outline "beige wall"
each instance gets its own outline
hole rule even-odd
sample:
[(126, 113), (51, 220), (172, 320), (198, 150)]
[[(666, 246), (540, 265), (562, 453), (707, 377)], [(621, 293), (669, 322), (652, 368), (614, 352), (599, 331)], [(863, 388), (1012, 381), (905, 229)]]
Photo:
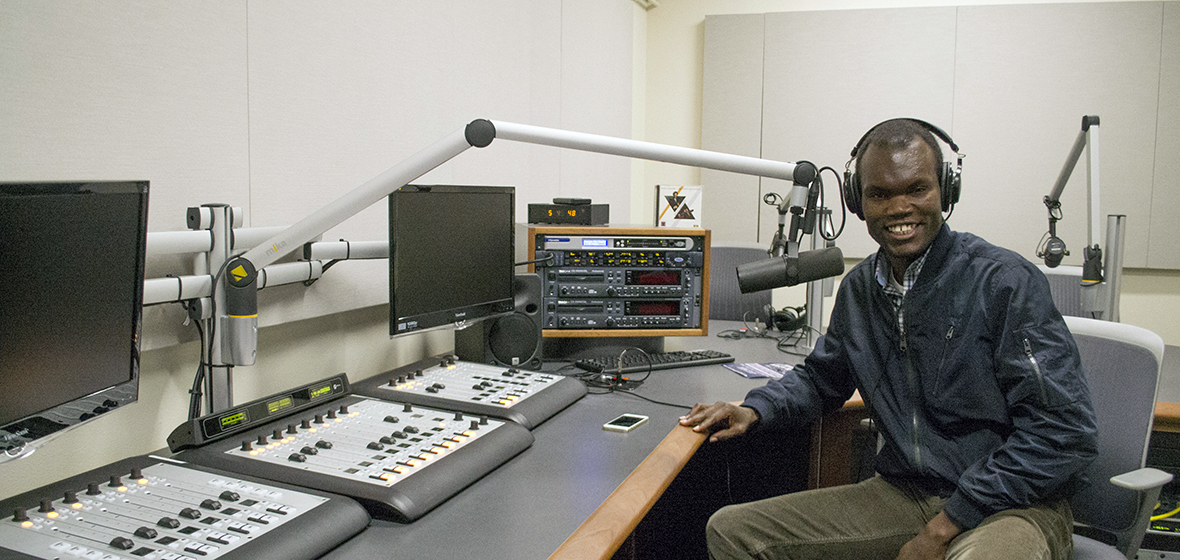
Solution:
[[(690, 147), (700, 147), (701, 137), (704, 43), (704, 21), (705, 15), (823, 10), (1036, 3), (1068, 3), (1064, 2), (997, 2), (964, 0), (960, 1), (778, 0), (668, 0), (647, 14), (647, 89), (644, 109), (646, 140)], [(1180, 315), (1180, 272), (1130, 268), (1126, 272), (1121, 303), (1122, 321), (1155, 331), (1170, 345), (1180, 345), (1180, 323), (1174, 319)], [(645, 163), (644, 189), (657, 184), (700, 184), (699, 169), (656, 163)], [(798, 305), (804, 302), (804, 289), (797, 287), (774, 294), (776, 303)], [(653, 201), (646, 198), (634, 197), (644, 208), (633, 205), (632, 214), (651, 216)], [(852, 222), (849, 227), (860, 227), (859, 222)], [(1053, 154), (1055, 162), (1061, 156)]]

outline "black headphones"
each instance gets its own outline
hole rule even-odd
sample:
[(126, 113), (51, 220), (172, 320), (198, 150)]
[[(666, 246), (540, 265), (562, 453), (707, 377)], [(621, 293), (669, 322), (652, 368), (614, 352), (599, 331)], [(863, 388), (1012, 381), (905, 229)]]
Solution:
[(776, 310), (772, 304), (766, 304), (763, 308), (762, 319), (766, 324), (768, 329), (775, 329), (781, 332), (791, 332), (804, 328), (807, 323), (806, 307), (802, 306), (793, 308), (789, 307), (785, 307), (780, 310)]
[(873, 126), (860, 139), (852, 150), (846, 168), (843, 189), (845, 203), (849, 210), (863, 220), (862, 197), (862, 187), (860, 183), (858, 170), (853, 172), (851, 168), (862, 145), (871, 132), (883, 124), (897, 120), (907, 120), (917, 123), (950, 146), (957, 156), (957, 162), (954, 166), (945, 160), (937, 172), (940, 190), (941, 210), (946, 213), (959, 199), (961, 188), (961, 174), (963, 154), (959, 153), (959, 148), (946, 132), (940, 128), (920, 119), (903, 118), (886, 120)]

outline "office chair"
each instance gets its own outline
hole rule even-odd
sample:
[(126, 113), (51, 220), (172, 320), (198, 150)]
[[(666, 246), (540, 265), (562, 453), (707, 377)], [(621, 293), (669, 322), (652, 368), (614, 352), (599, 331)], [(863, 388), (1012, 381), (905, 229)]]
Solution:
[(745, 320), (751, 323), (762, 314), (765, 306), (771, 303), (771, 290), (741, 295), (737, 280), (736, 267), (740, 265), (768, 258), (766, 247), (751, 244), (713, 245), (710, 249), (710, 261), (709, 320)]
[(1063, 316), (1088, 317), (1083, 311), (1081, 301), (1081, 290), (1082, 266), (1060, 266), (1053, 268), (1043, 265), (1036, 265), (1044, 273), (1050, 284), (1051, 295), (1055, 305)]
[(1075, 519), (1074, 560), (1134, 558), (1143, 538), (1162, 486), (1172, 479), (1171, 475), (1160, 470), (1144, 467), (1153, 420), (1159, 376), (1164, 350), (1163, 339), (1148, 330), (1124, 324), (1078, 317), (1066, 316), (1065, 320), (1077, 343), (1090, 390), (1098, 424), (1098, 456), (1087, 471), (1091, 485), (1075, 495), (1071, 502)]

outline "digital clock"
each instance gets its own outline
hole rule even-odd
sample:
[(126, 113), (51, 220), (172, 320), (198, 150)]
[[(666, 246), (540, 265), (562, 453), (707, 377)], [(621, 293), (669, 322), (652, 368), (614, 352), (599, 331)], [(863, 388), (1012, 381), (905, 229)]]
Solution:
[(528, 204), (528, 211), (529, 223), (545, 224), (603, 225), (609, 222), (609, 204), (581, 204), (577, 205), (565, 204)]

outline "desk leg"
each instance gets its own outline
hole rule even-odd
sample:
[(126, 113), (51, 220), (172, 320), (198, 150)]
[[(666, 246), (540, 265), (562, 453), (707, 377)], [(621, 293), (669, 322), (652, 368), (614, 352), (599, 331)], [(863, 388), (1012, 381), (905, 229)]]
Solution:
[(862, 419), (867, 418), (867, 409), (860, 407), (846, 407), (824, 416), (813, 425), (811, 437), (808, 484), (808, 489), (813, 489), (855, 483), (853, 470), (854, 444), (854, 432), (858, 427)]

